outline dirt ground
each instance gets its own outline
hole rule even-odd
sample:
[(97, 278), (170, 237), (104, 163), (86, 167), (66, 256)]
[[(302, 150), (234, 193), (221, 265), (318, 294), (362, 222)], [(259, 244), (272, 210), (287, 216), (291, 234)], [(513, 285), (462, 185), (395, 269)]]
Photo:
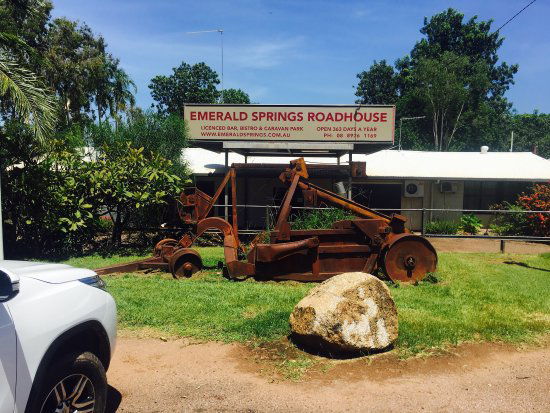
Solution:
[(510, 346), (492, 344), (478, 345), (463, 345), (448, 355), (402, 361), (388, 355), (339, 361), (327, 371), (319, 370), (297, 382), (282, 379), (274, 373), (267, 362), (259, 360), (257, 354), (243, 345), (212, 343), (191, 344), (183, 340), (164, 341), (150, 338), (126, 338), (120, 339), (108, 376), (111, 386), (109, 394), (109, 412), (116, 412), (245, 412), (309, 412), (364, 411), (403, 412), (421, 411), (546, 412), (550, 411), (550, 346), (520, 351)]
[[(496, 253), (500, 252), (500, 241), (487, 239), (462, 239), (440, 238), (427, 237), (433, 245), (437, 251), (444, 252), (477, 252)], [(538, 254), (550, 252), (550, 244), (530, 242), (512, 241), (505, 241), (505, 253), (528, 254)]]

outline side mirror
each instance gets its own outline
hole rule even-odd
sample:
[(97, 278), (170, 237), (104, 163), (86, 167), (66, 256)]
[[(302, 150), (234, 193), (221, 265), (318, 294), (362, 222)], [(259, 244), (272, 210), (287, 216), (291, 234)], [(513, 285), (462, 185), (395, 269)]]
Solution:
[(8, 271), (0, 269), (0, 302), (4, 302), (9, 300), (15, 296), (19, 291), (19, 277), (16, 275)]

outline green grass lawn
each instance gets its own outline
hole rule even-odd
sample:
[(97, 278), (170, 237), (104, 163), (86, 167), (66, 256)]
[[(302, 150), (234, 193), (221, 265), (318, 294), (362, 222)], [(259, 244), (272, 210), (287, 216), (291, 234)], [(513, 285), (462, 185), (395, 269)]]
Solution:
[[(441, 253), (436, 283), (422, 282), (418, 285), (390, 286), (399, 311), (399, 338), (396, 345), (399, 354), (404, 357), (426, 352), (467, 341), (501, 341), (515, 343), (531, 343), (550, 333), (550, 254), (536, 255), (522, 255), (475, 253)], [(120, 327), (128, 329), (152, 328), (160, 333), (208, 340), (265, 342), (281, 339), (289, 333), (288, 317), (294, 306), (314, 284), (262, 282), (232, 282), (224, 279), (217, 270), (207, 269), (189, 279), (177, 281), (165, 274), (127, 274), (103, 277), (118, 304)], [(115, 256), (107, 259), (94, 256), (67, 261), (68, 263), (93, 268), (140, 258)], [(198, 248), (206, 265), (213, 266), (224, 257), (222, 247)]]

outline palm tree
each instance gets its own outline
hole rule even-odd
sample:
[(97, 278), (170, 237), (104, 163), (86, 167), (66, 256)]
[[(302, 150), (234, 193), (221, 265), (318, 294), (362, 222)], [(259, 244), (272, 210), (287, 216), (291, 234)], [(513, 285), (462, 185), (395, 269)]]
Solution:
[(120, 68), (116, 68), (113, 74), (111, 86), (111, 105), (110, 103), (111, 115), (116, 121), (117, 126), (119, 119), (118, 113), (123, 112), (134, 107), (135, 101), (134, 93), (136, 93), (137, 89), (135, 84), (126, 72)]
[(15, 56), (11, 47), (14, 43), (20, 47), (29, 48), (23, 40), (9, 33), (0, 32), (0, 102), (5, 99), (9, 99), (14, 106), (15, 114), (24, 122), (31, 125), (36, 137), (41, 141), (45, 140), (54, 129), (56, 118), (56, 104), (55, 95), (47, 90), (36, 74), (20, 65)]

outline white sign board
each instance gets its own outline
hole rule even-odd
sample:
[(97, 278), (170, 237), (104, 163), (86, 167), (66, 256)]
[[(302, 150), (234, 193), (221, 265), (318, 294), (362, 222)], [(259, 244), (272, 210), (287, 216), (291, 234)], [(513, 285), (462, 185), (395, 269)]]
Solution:
[(346, 106), (306, 106), (284, 105), (207, 105), (191, 104), (184, 107), (184, 118), (187, 124), (191, 139), (224, 141), (225, 140), (278, 141), (354, 142), (362, 143), (375, 142), (393, 142), (395, 126), (395, 106), (366, 106), (362, 105)]

